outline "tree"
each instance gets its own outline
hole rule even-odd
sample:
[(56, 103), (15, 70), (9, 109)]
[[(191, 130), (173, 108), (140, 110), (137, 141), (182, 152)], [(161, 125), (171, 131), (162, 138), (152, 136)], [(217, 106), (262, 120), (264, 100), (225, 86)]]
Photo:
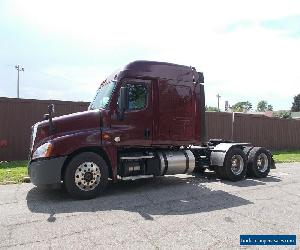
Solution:
[(273, 106), (272, 105), (268, 105), (267, 107), (267, 111), (273, 111)]
[(299, 112), (300, 110), (300, 94), (299, 94), (295, 96), (294, 97), (294, 101), (292, 105), (291, 111), (294, 112)]
[(258, 102), (257, 106), (257, 110), (258, 112), (273, 111), (273, 106), (267, 103), (267, 101), (263, 100), (259, 102)]
[(219, 111), (217, 107), (207, 106), (205, 106), (205, 110), (208, 111), (218, 112)]
[(238, 102), (231, 107), (234, 112), (242, 112), (246, 111), (247, 112), (251, 110), (252, 108), (252, 104), (248, 101), (244, 102)]
[(268, 106), (267, 101), (263, 100), (259, 102), (258, 101), (257, 107), (257, 111), (260, 112), (265, 112), (267, 109), (267, 104)]

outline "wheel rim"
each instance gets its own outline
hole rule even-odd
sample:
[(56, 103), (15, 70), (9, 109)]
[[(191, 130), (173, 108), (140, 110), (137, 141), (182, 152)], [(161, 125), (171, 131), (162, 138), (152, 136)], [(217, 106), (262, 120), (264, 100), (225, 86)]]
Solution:
[(78, 188), (83, 191), (90, 191), (94, 189), (99, 185), (101, 175), (99, 166), (93, 162), (85, 162), (80, 165), (76, 169), (74, 177), (75, 183)]
[(244, 161), (242, 157), (243, 156), (238, 155), (234, 155), (231, 159), (231, 170), (234, 175), (240, 175), (242, 172), (244, 168)]
[(261, 153), (257, 158), (257, 165), (258, 171), (263, 172), (264, 172), (268, 169), (269, 161), (267, 155), (265, 153)]

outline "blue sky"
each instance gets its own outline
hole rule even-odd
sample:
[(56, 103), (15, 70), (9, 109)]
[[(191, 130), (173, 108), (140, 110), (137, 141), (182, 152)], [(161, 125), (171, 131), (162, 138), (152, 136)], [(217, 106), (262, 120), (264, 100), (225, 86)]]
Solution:
[(165, 61), (194, 66), (205, 74), (206, 103), (215, 107), (217, 103), (216, 93), (221, 94), (221, 108), (227, 99), (231, 105), (236, 102), (249, 100), (254, 106), (262, 99), (266, 100), (277, 109), (290, 109), (294, 95), (300, 93), (300, 1), (285, 0), (281, 1), (240, 1), (236, 0), (220, 1), (216, 0), (206, 1), (118, 1), (39, 1), (29, 0), (25, 1), (4, 0), (0, 2), (0, 96), (16, 97), (16, 81), (17, 73), (13, 65), (21, 64), (26, 70), (20, 73), (20, 95), (24, 98), (74, 100), (91, 100), (100, 82), (112, 72), (130, 61), (140, 59)]

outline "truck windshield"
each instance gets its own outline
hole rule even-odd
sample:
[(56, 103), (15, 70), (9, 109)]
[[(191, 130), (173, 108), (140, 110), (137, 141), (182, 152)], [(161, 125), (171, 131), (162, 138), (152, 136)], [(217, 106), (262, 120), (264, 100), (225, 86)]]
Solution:
[(93, 100), (90, 104), (89, 106), (89, 110), (99, 109), (102, 108), (106, 108), (107, 105), (111, 97), (111, 95), (116, 83), (116, 81), (111, 81), (108, 83), (106, 83), (100, 86)]

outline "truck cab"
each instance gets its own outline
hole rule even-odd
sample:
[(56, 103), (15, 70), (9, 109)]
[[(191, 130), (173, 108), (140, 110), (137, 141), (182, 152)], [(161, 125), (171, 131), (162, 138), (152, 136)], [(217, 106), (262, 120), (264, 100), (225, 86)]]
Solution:
[(219, 177), (235, 181), (244, 178), (247, 172), (251, 173), (263, 177), (270, 171), (272, 157), (269, 151), (261, 148), (254, 147), (247, 143), (236, 143), (219, 141), (215, 140), (205, 144), (205, 110), (204, 79), (203, 74), (192, 67), (162, 62), (144, 61), (135, 61), (128, 64), (122, 69), (113, 73), (101, 83), (87, 111), (81, 112), (59, 117), (52, 118), (52, 107), (44, 121), (36, 123), (32, 129), (32, 138), (30, 160), (28, 167), (31, 180), (36, 186), (59, 184), (63, 183), (69, 193), (76, 198), (92, 198), (104, 191), (109, 179), (113, 181), (142, 178), (147, 178), (169, 174), (191, 173), (196, 169), (204, 169), (208, 167), (216, 171)]

